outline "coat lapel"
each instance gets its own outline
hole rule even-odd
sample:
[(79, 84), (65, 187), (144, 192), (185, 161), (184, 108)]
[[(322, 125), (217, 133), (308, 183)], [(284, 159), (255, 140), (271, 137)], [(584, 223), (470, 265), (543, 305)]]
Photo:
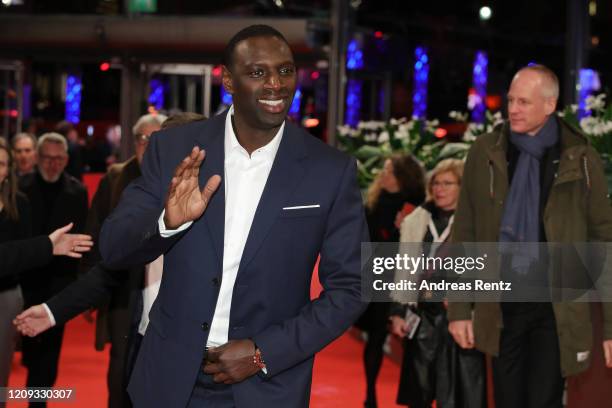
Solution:
[(306, 156), (303, 136), (291, 123), (286, 123), (282, 139), (256, 211), (243, 253), (238, 274), (248, 265), (265, 239), (270, 229), (295, 189), (299, 184), (305, 172), (303, 160)]
[(212, 238), (219, 262), (222, 268), (224, 237), (225, 204), (224, 171), (224, 142), (225, 122), (226, 114), (222, 114), (210, 119), (210, 128), (196, 137), (196, 144), (206, 151), (206, 156), (202, 165), (199, 177), (200, 190), (203, 188), (210, 177), (216, 174), (222, 176), (222, 181), (218, 189), (209, 203), (204, 215), (209, 232)]

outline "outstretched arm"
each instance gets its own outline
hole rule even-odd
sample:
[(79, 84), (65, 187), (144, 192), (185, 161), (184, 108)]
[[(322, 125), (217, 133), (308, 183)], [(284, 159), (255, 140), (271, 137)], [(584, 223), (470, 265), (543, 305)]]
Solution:
[(50, 299), (46, 303), (33, 306), (24, 311), (15, 318), (14, 323), (22, 334), (32, 337), (52, 327), (56, 324), (63, 324), (90, 308), (99, 306), (110, 298), (114, 289), (124, 283), (126, 275), (123, 271), (113, 271), (105, 268), (100, 264), (98, 264)]
[(72, 227), (72, 223), (54, 231), (48, 236), (40, 236), (28, 239), (13, 241), (0, 244), (0, 277), (19, 273), (26, 270), (43, 266), (51, 261), (53, 255), (62, 255), (77, 258), (81, 258), (81, 253), (89, 250), (93, 244), (90, 236), (79, 234), (71, 234), (67, 233)]

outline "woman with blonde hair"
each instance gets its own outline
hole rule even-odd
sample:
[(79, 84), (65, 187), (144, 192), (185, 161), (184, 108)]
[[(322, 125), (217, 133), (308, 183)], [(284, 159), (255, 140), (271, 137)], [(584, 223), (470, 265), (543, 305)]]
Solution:
[[(396, 154), (385, 160), (383, 168), (369, 188), (366, 203), (366, 213), (371, 242), (399, 242), (399, 225), (403, 216), (423, 202), (425, 197), (424, 174), (421, 164), (411, 155), (403, 154)], [(364, 362), (367, 384), (365, 407), (370, 408), (377, 406), (375, 389), (376, 381), (383, 359), (383, 347), (388, 334), (387, 325), (387, 319), (389, 311), (389, 303), (372, 302), (355, 325), (367, 333), (368, 337), (364, 351)]]
[[(479, 351), (460, 349), (449, 334), (445, 304), (441, 301), (431, 301), (429, 292), (419, 293), (418, 298), (410, 299), (410, 292), (394, 291), (391, 298), (396, 301), (391, 308), (390, 320), (392, 333), (404, 339), (404, 352), (397, 401), (401, 405), (408, 405), (412, 408), (429, 408), (435, 399), (438, 408), (480, 408), (486, 406), (484, 358)], [(431, 255), (442, 253), (451, 231), (455, 209), (458, 201), (463, 172), (463, 161), (455, 159), (444, 159), (431, 171), (427, 186), (428, 200), (404, 219), (401, 225), (400, 243), (412, 243), (403, 249)], [(438, 271), (420, 271), (420, 275), (435, 279)], [(396, 271), (395, 281), (407, 278), (401, 271)]]

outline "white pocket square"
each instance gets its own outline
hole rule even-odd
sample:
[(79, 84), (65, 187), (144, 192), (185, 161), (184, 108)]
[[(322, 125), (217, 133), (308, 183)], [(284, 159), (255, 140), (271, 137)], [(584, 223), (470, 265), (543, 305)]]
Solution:
[(292, 210), (303, 209), (316, 208), (320, 208), (320, 206), (319, 204), (315, 204), (313, 205), (305, 205), (299, 206), (283, 207), (283, 210)]

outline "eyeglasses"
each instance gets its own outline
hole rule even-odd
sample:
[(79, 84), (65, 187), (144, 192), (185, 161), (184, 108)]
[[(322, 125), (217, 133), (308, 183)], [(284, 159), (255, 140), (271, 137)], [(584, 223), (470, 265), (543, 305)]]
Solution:
[(149, 142), (151, 135), (139, 134), (135, 136), (136, 143), (141, 144), (145, 144)]
[(460, 183), (456, 182), (444, 181), (439, 182), (437, 181), (432, 183), (432, 188), (440, 187), (447, 188), (448, 188), (454, 185), (458, 185)]
[(50, 162), (61, 163), (68, 157), (64, 156), (53, 156), (45, 155), (41, 155), (39, 156), (42, 161), (46, 161)]

